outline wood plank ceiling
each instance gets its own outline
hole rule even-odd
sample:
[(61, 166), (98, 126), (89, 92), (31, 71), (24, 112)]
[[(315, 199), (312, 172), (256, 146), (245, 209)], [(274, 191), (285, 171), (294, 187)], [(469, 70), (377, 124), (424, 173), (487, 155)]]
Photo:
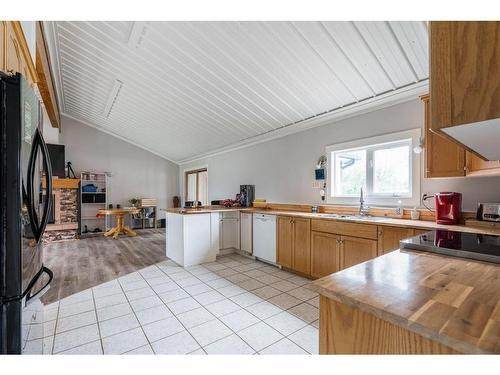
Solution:
[(329, 111), (333, 111), (426, 80), (428, 76), (428, 38), (426, 22), (58, 22), (45, 22), (50, 41), (50, 51), (59, 88), (59, 99), (63, 114), (120, 137), (171, 160), (179, 162), (201, 154), (297, 124)]

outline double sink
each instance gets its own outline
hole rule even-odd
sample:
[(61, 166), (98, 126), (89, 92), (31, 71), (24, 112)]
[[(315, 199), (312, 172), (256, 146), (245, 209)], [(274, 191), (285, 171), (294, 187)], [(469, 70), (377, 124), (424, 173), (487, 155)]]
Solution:
[(355, 221), (359, 220), (370, 221), (377, 221), (384, 220), (388, 219), (385, 217), (376, 216), (362, 215), (353, 215), (335, 214), (331, 214), (321, 213), (316, 215), (318, 215), (318, 217), (325, 218), (329, 218), (343, 220), (351, 220)]

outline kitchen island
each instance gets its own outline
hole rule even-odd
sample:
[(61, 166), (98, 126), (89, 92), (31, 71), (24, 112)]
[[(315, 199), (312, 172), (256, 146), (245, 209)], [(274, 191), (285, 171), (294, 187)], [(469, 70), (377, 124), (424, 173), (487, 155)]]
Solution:
[(444, 354), (473, 353), (477, 354), (500, 353), (500, 265), (422, 252), (398, 250), (314, 281), (310, 287), (320, 294), (320, 354)]
[(205, 208), (187, 209), (163, 209), (166, 213), (166, 256), (178, 264), (184, 267), (196, 265), (203, 263), (215, 261), (220, 249), (220, 241), (219, 237), (220, 229), (220, 212), (238, 212), (243, 208), (203, 207)]

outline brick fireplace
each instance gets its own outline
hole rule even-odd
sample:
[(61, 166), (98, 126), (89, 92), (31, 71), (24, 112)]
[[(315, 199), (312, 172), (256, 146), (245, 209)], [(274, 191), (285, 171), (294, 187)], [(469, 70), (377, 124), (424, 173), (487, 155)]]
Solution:
[(78, 238), (79, 230), (78, 210), (79, 190), (80, 179), (53, 179), (52, 183), (53, 187), (53, 203), (51, 216), (46, 228), (43, 239), (45, 243), (57, 241), (72, 240)]

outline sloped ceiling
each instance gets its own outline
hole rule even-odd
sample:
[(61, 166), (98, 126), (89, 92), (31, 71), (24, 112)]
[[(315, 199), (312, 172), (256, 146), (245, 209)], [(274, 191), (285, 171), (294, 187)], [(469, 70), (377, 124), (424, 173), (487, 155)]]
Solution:
[(175, 162), (181, 162), (212, 151), (251, 140), (276, 135), (282, 130), (296, 127), (326, 113), (331, 114), (366, 101), (422, 84), (428, 77), (428, 35), (426, 22), (45, 22), (62, 114), (131, 142)]

